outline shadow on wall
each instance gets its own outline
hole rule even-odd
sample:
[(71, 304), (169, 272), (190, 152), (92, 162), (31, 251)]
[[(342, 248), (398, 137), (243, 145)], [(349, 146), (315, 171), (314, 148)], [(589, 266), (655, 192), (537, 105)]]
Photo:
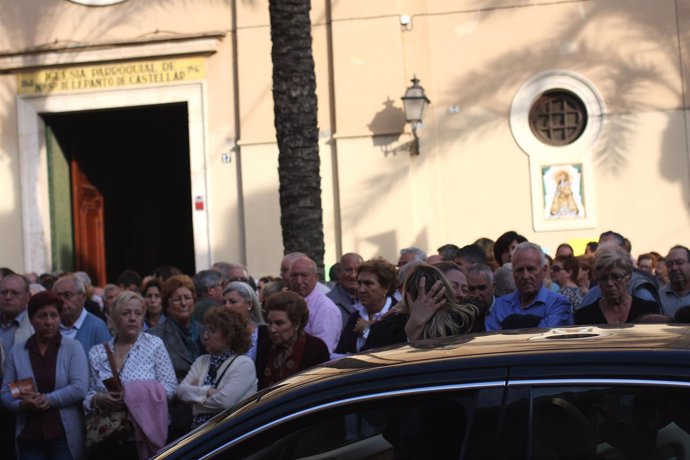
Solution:
[(394, 148), (392, 146), (397, 143), (404, 131), (406, 122), (404, 113), (402, 109), (394, 106), (395, 102), (387, 96), (387, 100), (383, 102), (384, 109), (376, 113), (369, 124), (367, 125), (372, 134), (372, 140), (374, 147), (379, 147), (386, 157), (390, 154), (396, 154), (399, 150), (403, 150), (401, 146)]
[[(467, 109), (464, 118), (444, 117), (439, 124), (439, 132), (457, 132), (458, 137), (484, 137), (505, 123), (506, 113), (504, 100), (506, 91), (512, 91), (538, 73), (552, 69), (592, 69), (598, 81), (609, 89), (605, 95), (607, 110), (613, 110), (618, 114), (628, 114), (605, 124), (604, 138), (596, 154), (597, 166), (613, 173), (619, 172), (626, 165), (631, 132), (636, 129), (638, 121), (634, 113), (650, 109), (648, 86), (654, 85), (680, 98), (677, 74), (665, 72), (644, 58), (631, 59), (629, 54), (622, 54), (614, 42), (589, 43), (585, 34), (594, 21), (614, 21), (630, 25), (627, 39), (638, 42), (641, 37), (653, 42), (655, 47), (665, 53), (671, 66), (678, 67), (678, 53), (675, 40), (669, 40), (668, 24), (649, 19), (657, 6), (652, 2), (645, 4), (637, 2), (635, 7), (622, 8), (620, 3), (604, 2), (588, 2), (586, 6), (581, 6), (579, 17), (569, 17), (553, 29), (559, 31), (558, 36), (526, 44), (516, 51), (510, 50), (487, 63), (484, 69), (469, 73), (456, 80), (457, 97)], [(496, 14), (508, 14), (500, 1), (495, 1), (486, 8), (481, 21), (485, 23)], [(551, 6), (544, 6), (546, 14)]]

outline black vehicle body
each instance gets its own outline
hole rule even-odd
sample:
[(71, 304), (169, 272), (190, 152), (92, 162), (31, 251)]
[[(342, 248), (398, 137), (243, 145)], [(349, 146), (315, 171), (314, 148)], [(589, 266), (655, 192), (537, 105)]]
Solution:
[[(615, 458), (690, 458), (690, 407), (690, 365), (690, 326), (672, 324), (668, 325), (635, 325), (519, 330), (427, 340), (360, 353), (307, 370), (244, 401), (158, 453), (156, 459), (237, 458), (436, 458), (445, 456), (468, 459), (543, 458)], [(410, 415), (437, 423), (436, 434), (408, 435), (420, 425), (406, 422)], [(443, 444), (446, 425), (463, 432), (455, 444), (444, 451), (428, 447)], [(380, 413), (389, 414), (379, 428), (352, 429), (351, 421), (381, 420)], [(337, 420), (339, 428), (323, 434), (318, 430)], [(342, 431), (354, 433), (354, 442), (337, 439)], [(454, 406), (464, 413), (459, 421), (454, 419)], [(657, 424), (652, 429), (640, 424)]]

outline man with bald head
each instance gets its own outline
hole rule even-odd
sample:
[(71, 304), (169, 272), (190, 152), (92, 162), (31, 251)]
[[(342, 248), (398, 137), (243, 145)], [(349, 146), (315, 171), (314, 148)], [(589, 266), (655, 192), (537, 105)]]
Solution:
[(339, 309), (328, 297), (317, 288), (318, 279), (316, 263), (306, 256), (300, 256), (291, 263), (287, 276), (289, 289), (301, 295), (306, 301), (310, 315), (304, 332), (321, 339), (332, 353), (338, 342), (342, 326), (342, 317)]
[[(307, 255), (301, 252), (292, 252), (285, 255), (282, 260), (280, 266), (280, 276), (285, 286), (289, 286), (290, 282), (289, 277), (289, 270), (292, 263), (299, 258), (308, 257)], [(317, 277), (317, 282), (316, 287), (319, 291), (325, 295), (331, 290), (328, 286), (323, 283), (319, 282)]]
[(355, 310), (354, 306), (357, 301), (358, 284), (357, 280), (359, 264), (360, 266), (364, 259), (357, 253), (345, 253), (340, 260), (340, 272), (335, 285), (327, 295), (336, 305), (339, 309), (341, 314), (343, 327), (346, 324), (350, 316)]

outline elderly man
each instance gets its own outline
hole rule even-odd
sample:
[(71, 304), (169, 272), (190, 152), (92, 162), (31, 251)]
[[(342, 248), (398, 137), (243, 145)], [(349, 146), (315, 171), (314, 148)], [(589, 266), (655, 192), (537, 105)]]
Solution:
[(407, 248), (400, 249), (400, 254), (398, 262), (397, 267), (400, 268), (407, 264), (414, 261), (423, 261), (427, 258), (427, 254), (422, 249), (415, 247), (411, 247)]
[(317, 289), (317, 268), (315, 262), (306, 256), (301, 256), (292, 262), (289, 269), (288, 288), (304, 297), (309, 311), (309, 318), (304, 332), (321, 339), (332, 353), (337, 345), (342, 327), (342, 317), (339, 309), (327, 296)]
[(206, 313), (212, 306), (223, 305), (224, 301), (223, 296), (223, 276), (219, 271), (211, 270), (202, 270), (193, 276), (193, 281), (197, 294), (198, 299), (195, 305), (193, 315), (194, 319), (202, 323)]
[(0, 281), (0, 335), (4, 352), (8, 355), (14, 344), (23, 342), (29, 338), (34, 332), (33, 328), (30, 323), (27, 312), (27, 307), (28, 301), (31, 296), (29, 289), (29, 282), (23, 276), (16, 274), (11, 274), (4, 277)]
[(663, 313), (668, 316), (673, 317), (680, 308), (685, 307), (690, 307), (690, 249), (684, 246), (676, 245), (669, 252), (665, 260), (668, 271), (669, 280), (669, 284), (661, 289), (659, 293), (661, 300)]
[(64, 300), (61, 316), (60, 332), (64, 336), (75, 339), (81, 343), (87, 356), (89, 351), (94, 345), (102, 343), (110, 339), (110, 334), (106, 325), (101, 319), (86, 311), (84, 304), (86, 297), (85, 287), (82, 281), (73, 275), (67, 275), (57, 279), (52, 290)]
[[(280, 276), (285, 286), (289, 286), (290, 284), (289, 274), (290, 268), (293, 262), (298, 259), (304, 257), (308, 257), (307, 255), (301, 252), (292, 252), (285, 255), (281, 261), (280, 268)], [(329, 293), (331, 289), (323, 283), (319, 282), (317, 277), (317, 282), (316, 287), (319, 291), (325, 295)]]
[(487, 265), (481, 264), (476, 264), (468, 267), (467, 272), (468, 294), (475, 297), (479, 298), (482, 302), (487, 312), (492, 308), (495, 301), (494, 293), (493, 272)]
[(513, 274), (517, 290), (513, 293), (497, 298), (485, 321), (487, 331), (510, 329), (538, 327), (551, 327), (573, 324), (572, 307), (568, 299), (545, 288), (543, 282), (547, 269), (547, 265), (543, 251), (538, 245), (528, 242), (524, 242), (517, 245), (512, 255)]
[(215, 262), (210, 269), (218, 272), (222, 274), (224, 285), (234, 281), (239, 281), (247, 283), (250, 281), (250, 277), (247, 268), (240, 264), (224, 262)]
[(354, 306), (357, 301), (358, 284), (357, 280), (359, 264), (360, 266), (364, 259), (358, 254), (354, 253), (345, 253), (340, 260), (340, 271), (335, 285), (327, 295), (335, 304), (339, 309), (341, 314), (343, 328), (350, 316), (355, 310)]
[[(13, 346), (22, 344), (35, 332), (29, 321), (27, 310), (27, 305), (31, 295), (29, 291), (29, 281), (21, 275), (11, 272), (4, 275), (0, 281), (0, 336), (4, 355), (8, 356)], [(4, 458), (15, 458), (15, 441), (14, 437), (15, 429), (15, 416), (0, 406), (0, 445)]]

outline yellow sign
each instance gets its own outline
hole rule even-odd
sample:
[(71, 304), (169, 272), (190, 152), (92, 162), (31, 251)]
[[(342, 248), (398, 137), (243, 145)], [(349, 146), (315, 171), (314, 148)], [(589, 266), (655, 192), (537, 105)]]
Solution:
[(18, 92), (23, 95), (44, 94), (73, 91), (112, 89), (122, 87), (172, 83), (194, 80), (205, 79), (205, 58), (198, 57), (185, 59), (132, 62), (90, 66), (58, 68), (18, 74), (17, 79)]

